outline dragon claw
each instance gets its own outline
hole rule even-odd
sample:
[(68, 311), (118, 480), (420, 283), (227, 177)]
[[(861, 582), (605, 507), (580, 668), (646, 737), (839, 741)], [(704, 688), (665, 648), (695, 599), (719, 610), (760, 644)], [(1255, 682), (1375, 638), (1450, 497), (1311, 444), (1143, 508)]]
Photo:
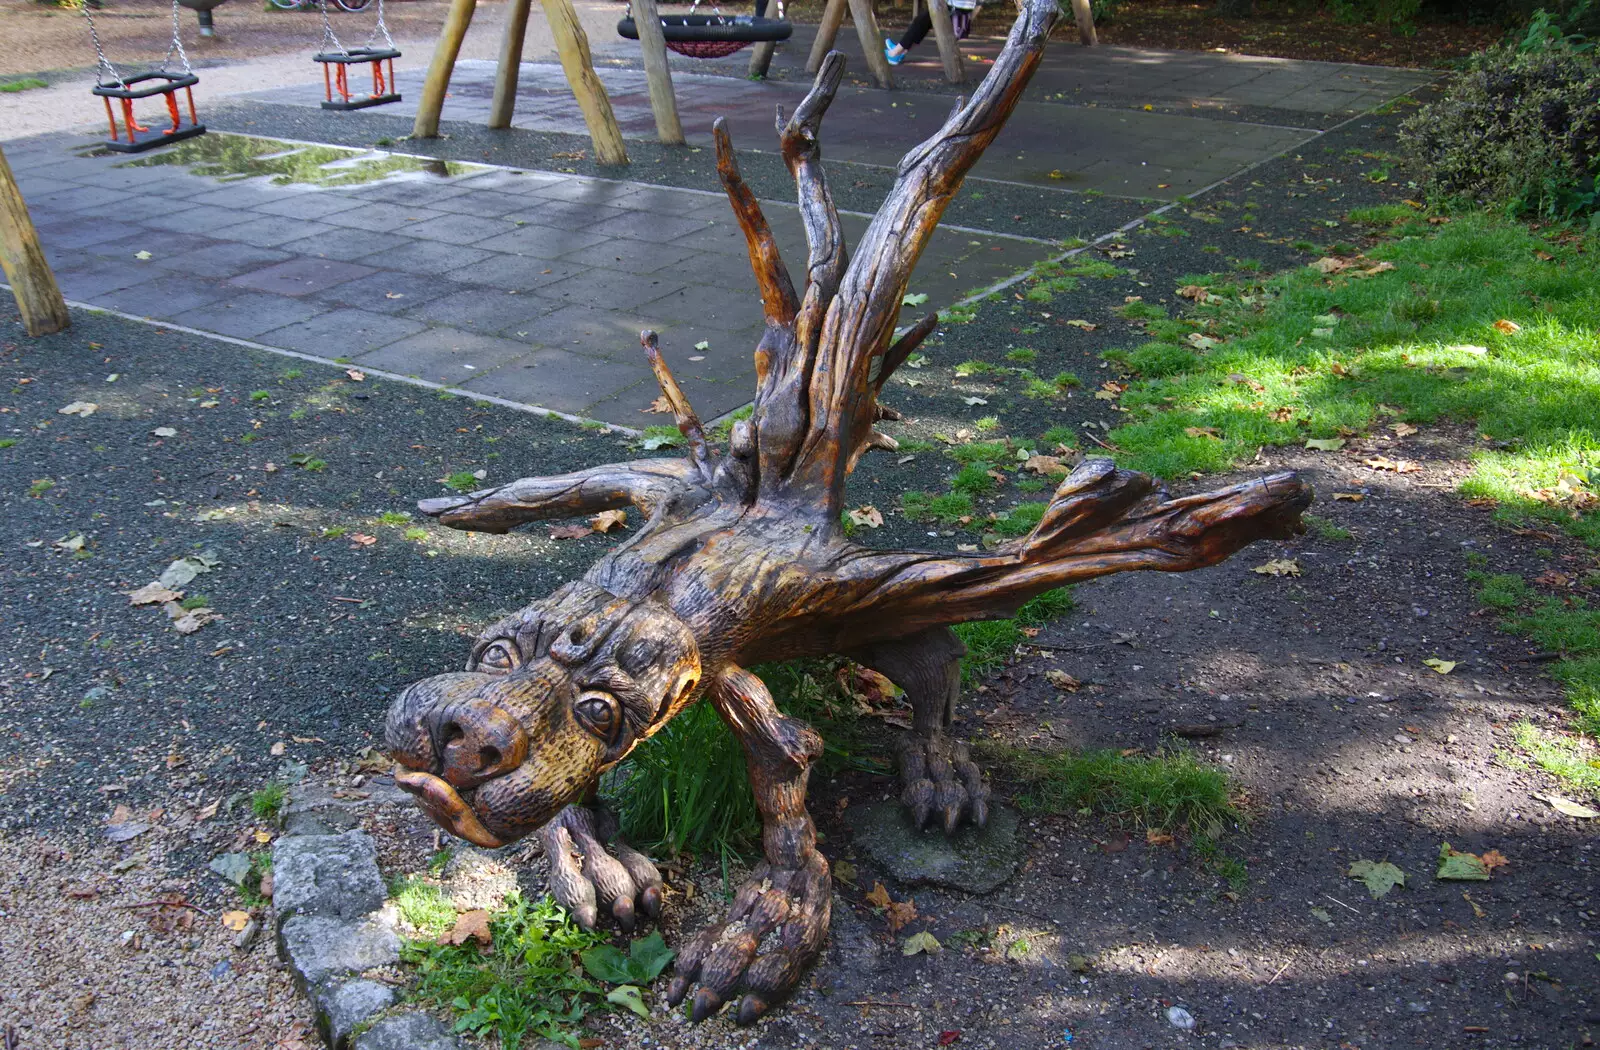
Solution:
[(916, 827), (921, 829), (935, 813), (939, 815), (945, 834), (953, 834), (966, 818), (981, 829), (987, 823), (991, 790), (980, 769), (971, 759), (966, 745), (937, 731), (931, 735), (915, 733), (903, 740), (900, 750), (901, 799)]
[(662, 878), (653, 863), (610, 832), (609, 822), (589, 809), (574, 805), (566, 808), (539, 832), (549, 866), (550, 891), (583, 929), (597, 929), (602, 908), (611, 915), (624, 934), (634, 932), (640, 912), (652, 920), (660, 916)]

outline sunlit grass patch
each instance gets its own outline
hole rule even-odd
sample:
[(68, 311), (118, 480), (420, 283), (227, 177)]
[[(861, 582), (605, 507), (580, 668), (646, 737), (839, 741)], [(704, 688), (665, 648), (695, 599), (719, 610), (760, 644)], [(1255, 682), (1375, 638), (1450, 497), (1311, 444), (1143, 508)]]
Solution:
[(1514, 727), (1514, 738), (1519, 748), (1539, 767), (1559, 778), (1568, 787), (1600, 801), (1600, 748), (1591, 740), (1582, 737), (1552, 733), (1538, 728), (1527, 722), (1523, 722)]
[(1184, 830), (1196, 839), (1213, 840), (1242, 817), (1233, 801), (1228, 775), (1224, 769), (1203, 763), (1184, 750), (1149, 755), (1125, 755), (1117, 750), (1072, 751), (1038, 751), (998, 744), (985, 744), (983, 749), (1019, 787), (1015, 802), (1025, 811), (1066, 815), (1089, 811), (1128, 826), (1169, 831)]
[(1544, 517), (1597, 544), (1600, 537), (1600, 259), (1572, 240), (1544, 239), (1525, 226), (1472, 213), (1435, 227), (1404, 226), (1360, 263), (1328, 276), (1309, 266), (1242, 290), (1217, 286), (1221, 301), (1197, 306), (1185, 317), (1193, 336), (1151, 331), (1167, 342), (1109, 354), (1141, 377), (1121, 398), (1130, 420), (1111, 434), (1125, 465), (1167, 477), (1227, 470), (1250, 459), (1258, 447), (1355, 434), (1401, 419), (1417, 425), (1449, 420), (1474, 424), (1483, 442), (1465, 493), (1498, 500), (1504, 513)]
[(457, 912), (455, 907), (439, 886), (415, 875), (394, 882), (390, 887), (390, 896), (405, 922), (424, 934), (436, 936), (450, 930), (455, 923)]

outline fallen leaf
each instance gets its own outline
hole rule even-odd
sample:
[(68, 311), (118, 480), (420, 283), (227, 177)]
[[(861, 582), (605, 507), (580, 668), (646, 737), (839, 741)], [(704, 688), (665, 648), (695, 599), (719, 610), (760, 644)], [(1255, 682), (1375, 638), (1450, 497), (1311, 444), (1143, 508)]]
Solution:
[(960, 1040), (962, 1034), (960, 1030), (945, 1030), (938, 1034), (937, 1041), (938, 1045), (942, 1047), (952, 1045)]
[(222, 924), (229, 930), (236, 933), (244, 930), (251, 920), (250, 912), (237, 910), (223, 912), (221, 919)]
[(1072, 319), (1065, 322), (1067, 325), (1075, 327), (1087, 332), (1096, 330), (1098, 326), (1085, 320), (1077, 319)]
[(1505, 319), (1499, 319), (1494, 322), (1493, 327), (1501, 333), (1509, 335), (1518, 333), (1522, 330), (1521, 326), (1515, 322)]
[(1359, 502), (1365, 500), (1365, 494), (1357, 492), (1335, 492), (1333, 498), (1337, 501), (1342, 501)]
[(1310, 909), (1310, 914), (1319, 921), (1328, 924), (1332, 924), (1332, 915), (1325, 909), (1318, 907), (1314, 907)]
[(1486, 917), (1487, 913), (1477, 902), (1472, 899), (1469, 891), (1462, 891), (1462, 899), (1468, 903), (1472, 909), (1475, 918), (1482, 919)]
[(169, 427), (157, 427), (150, 432), (155, 436), (165, 438), (176, 436), (177, 432), (175, 428)]
[(1315, 438), (1306, 440), (1305, 447), (1309, 449), (1320, 451), (1338, 451), (1343, 448), (1346, 442), (1340, 438), (1332, 438), (1320, 439)]
[(882, 526), (884, 522), (883, 514), (873, 505), (864, 505), (859, 508), (847, 511), (848, 520), (855, 525), (868, 527), (876, 529)]
[(1322, 258), (1310, 264), (1311, 268), (1325, 275), (1337, 274), (1350, 266), (1349, 261), (1336, 257), (1329, 257)]
[(1486, 356), (1488, 353), (1488, 348), (1483, 346), (1468, 344), (1455, 344), (1444, 347), (1448, 351), (1455, 351), (1468, 353), (1474, 356)]
[(708, 341), (703, 340), (694, 344), (693, 349), (700, 351), (706, 351), (710, 349), (710, 345)]
[(492, 935), (489, 924), (489, 913), (481, 908), (459, 914), (453, 928), (438, 939), (440, 944), (461, 945), (470, 940), (476, 940), (483, 946), (488, 947), (492, 942)]
[(627, 512), (622, 509), (614, 509), (600, 512), (589, 519), (590, 526), (594, 532), (603, 533), (608, 533), (615, 528), (627, 528)]
[(135, 606), (176, 601), (183, 597), (183, 592), (167, 588), (158, 581), (153, 581), (133, 591), (124, 592), (130, 599), (130, 604)]
[(1221, 436), (1215, 427), (1185, 427), (1185, 432), (1187, 436), (1199, 438), (1210, 438), (1216, 440), (1221, 440)]
[(113, 842), (123, 842), (128, 841), (150, 830), (153, 826), (148, 823), (136, 821), (109, 824), (105, 829), (105, 837)]
[(1422, 662), (1443, 676), (1451, 673), (1457, 665), (1458, 662), (1445, 660), (1435, 657), (1431, 657)]
[(358, 533), (354, 533), (350, 535), (353, 545), (364, 547), (376, 544), (377, 538), (371, 535)]
[(1056, 689), (1065, 692), (1076, 692), (1081, 686), (1081, 682), (1066, 672), (1058, 669), (1052, 669), (1045, 672), (1045, 678)]
[(1391, 471), (1397, 473), (1408, 473), (1420, 470), (1420, 465), (1413, 461), (1401, 459), (1391, 459), (1387, 457), (1378, 456), (1365, 459), (1363, 463), (1374, 470)]
[(986, 398), (974, 396), (963, 397), (963, 402), (969, 406), (980, 406), (989, 404)]
[(147, 250), (141, 250), (133, 254), (137, 260), (144, 261), (148, 260), (153, 257), (151, 252)]
[(900, 902), (892, 902), (885, 910), (885, 917), (891, 933), (896, 933), (917, 918), (917, 912), (913, 898)]
[(640, 412), (646, 413), (669, 414), (674, 411), (668, 399), (663, 395), (655, 398), (648, 407)]
[(1175, 842), (1175, 837), (1171, 834), (1153, 828), (1147, 829), (1146, 840), (1147, 845), (1152, 846), (1158, 846), (1173, 845)]
[(1036, 454), (1031, 456), (1023, 462), (1022, 469), (1041, 475), (1054, 476), (1065, 476), (1071, 472), (1071, 468), (1058, 457)]
[(919, 306), (925, 304), (929, 298), (928, 294), (924, 293), (913, 293), (905, 295), (902, 299), (902, 305), (909, 306)]
[(1286, 576), (1293, 577), (1299, 577), (1302, 573), (1302, 568), (1296, 559), (1274, 559), (1252, 569), (1254, 573), (1280, 577)]
[(875, 881), (872, 891), (865, 895), (865, 900), (874, 906), (880, 908), (886, 908), (893, 902), (887, 890), (881, 882)]
[(642, 1019), (649, 1020), (650, 1013), (643, 1001), (640, 989), (633, 985), (620, 985), (609, 992), (606, 997), (607, 1002), (624, 1007)]
[(1490, 877), (1490, 870), (1481, 857), (1473, 854), (1454, 851), (1447, 842), (1440, 847), (1439, 863), (1435, 878), (1442, 880), (1469, 881), (1488, 881)]
[(1406, 877), (1403, 871), (1388, 861), (1376, 862), (1369, 860), (1358, 860), (1350, 865), (1347, 875), (1362, 880), (1367, 887), (1373, 899), (1381, 899), (1396, 886), (1404, 886)]
[(269, 751), (270, 755), (274, 757), (280, 757), (286, 753), (287, 743), (283, 741), (277, 741), (270, 746)]
[(1397, 437), (1404, 438), (1418, 433), (1419, 429), (1415, 426), (1408, 423), (1398, 422), (1391, 425), (1390, 429), (1394, 432)]
[(1180, 287), (1176, 290), (1176, 294), (1181, 297), (1190, 299), (1199, 302), (1204, 301), (1209, 294), (1208, 290), (1204, 287), (1199, 285), (1186, 285)]
[(1480, 859), (1487, 870), (1491, 873), (1498, 868), (1508, 866), (1510, 862), (1498, 849), (1491, 849), (1480, 855)]
[(923, 953), (931, 955), (939, 954), (943, 949), (941, 944), (929, 931), (922, 931), (908, 937), (902, 948), (902, 955), (907, 956)]
[(857, 875), (857, 869), (850, 861), (838, 860), (831, 865), (831, 872), (834, 879), (847, 886), (855, 886)]
[(1545, 802), (1562, 814), (1580, 819), (1593, 819), (1600, 816), (1600, 812), (1562, 796), (1551, 794), (1534, 793), (1534, 797)]
[(96, 403), (84, 401), (74, 401), (57, 410), (59, 414), (71, 416), (76, 415), (82, 417), (86, 417), (95, 413), (99, 407)]
[(549, 529), (549, 537), (554, 540), (577, 539), (591, 535), (593, 531), (592, 527), (586, 523), (577, 525), (570, 525), (554, 526)]
[(55, 548), (70, 553), (74, 553), (84, 548), (87, 539), (81, 534), (74, 534), (70, 536), (60, 538), (51, 545)]
[(1191, 333), (1186, 336), (1185, 341), (1197, 350), (1204, 352), (1220, 345), (1220, 340), (1197, 333)]

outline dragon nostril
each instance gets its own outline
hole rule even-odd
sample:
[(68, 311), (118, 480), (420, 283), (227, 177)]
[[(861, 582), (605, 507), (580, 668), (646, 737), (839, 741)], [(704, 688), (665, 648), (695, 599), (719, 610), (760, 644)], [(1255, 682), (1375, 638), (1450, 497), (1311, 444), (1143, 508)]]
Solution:
[(449, 745), (464, 738), (467, 734), (459, 722), (451, 721), (442, 727), (441, 740), (444, 745)]
[(499, 749), (491, 746), (485, 746), (479, 750), (480, 769), (490, 769), (500, 764), (503, 755)]

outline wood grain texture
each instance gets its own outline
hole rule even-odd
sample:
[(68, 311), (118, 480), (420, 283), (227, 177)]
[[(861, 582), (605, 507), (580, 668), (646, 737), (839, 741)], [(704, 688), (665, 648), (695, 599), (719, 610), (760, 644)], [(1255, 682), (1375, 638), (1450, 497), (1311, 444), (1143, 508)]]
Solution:
[(0, 151), (0, 264), (17, 303), (27, 334), (35, 337), (61, 331), (70, 326), (70, 316), (9, 163)]
[(1295, 474), (1276, 474), (1210, 492), (1171, 497), (1157, 481), (1099, 458), (1086, 460), (1057, 486), (1038, 525), (1027, 536), (975, 553), (872, 549), (850, 541), (841, 528), (846, 479), (866, 450), (894, 445), (874, 424), (899, 415), (877, 402), (885, 381), (938, 325), (936, 314), (901, 329), (900, 307), (909, 275), (946, 206), (1021, 97), (1057, 16), (1056, 0), (1026, 0), (1006, 45), (973, 95), (901, 163), (897, 181), (852, 254), (848, 249), (822, 164), (822, 121), (844, 75), (844, 56), (830, 52), (796, 112), (777, 121), (778, 145), (795, 185), (808, 246), (803, 281), (797, 290), (722, 123), (715, 128), (718, 174), (746, 243), (762, 299), (764, 329), (754, 352), (758, 380), (752, 414), (731, 426), (725, 445), (712, 440), (675, 379), (655, 333), (643, 333), (645, 352), (688, 448), (685, 458), (643, 460), (524, 480), (458, 497), (424, 501), (419, 508), (452, 528), (500, 532), (534, 521), (631, 506), (645, 518), (580, 578), (483, 630), (465, 671), (434, 676), (405, 688), (390, 710), (384, 738), (424, 807), (446, 827), (505, 842), (542, 828), (556, 895), (590, 926), (606, 911), (626, 927), (644, 907), (651, 875), (584, 805), (598, 777), (688, 705), (706, 696), (742, 744), (763, 828), (764, 861), (737, 893), (727, 916), (682, 946), (668, 1000), (692, 999), (696, 1021), (738, 998), (736, 1017), (748, 1024), (787, 994), (824, 942), (829, 914), (828, 871), (804, 805), (808, 771), (822, 744), (813, 731), (780, 713), (750, 665), (838, 653), (876, 669), (907, 691), (914, 725), (900, 749), (902, 799), (915, 822), (985, 822), (990, 788), (965, 748), (947, 734), (959, 694), (961, 646), (948, 625), (1011, 615), (1030, 597), (1064, 584), (1129, 570), (1186, 571), (1215, 564), (1256, 539), (1293, 535), (1313, 493)]

